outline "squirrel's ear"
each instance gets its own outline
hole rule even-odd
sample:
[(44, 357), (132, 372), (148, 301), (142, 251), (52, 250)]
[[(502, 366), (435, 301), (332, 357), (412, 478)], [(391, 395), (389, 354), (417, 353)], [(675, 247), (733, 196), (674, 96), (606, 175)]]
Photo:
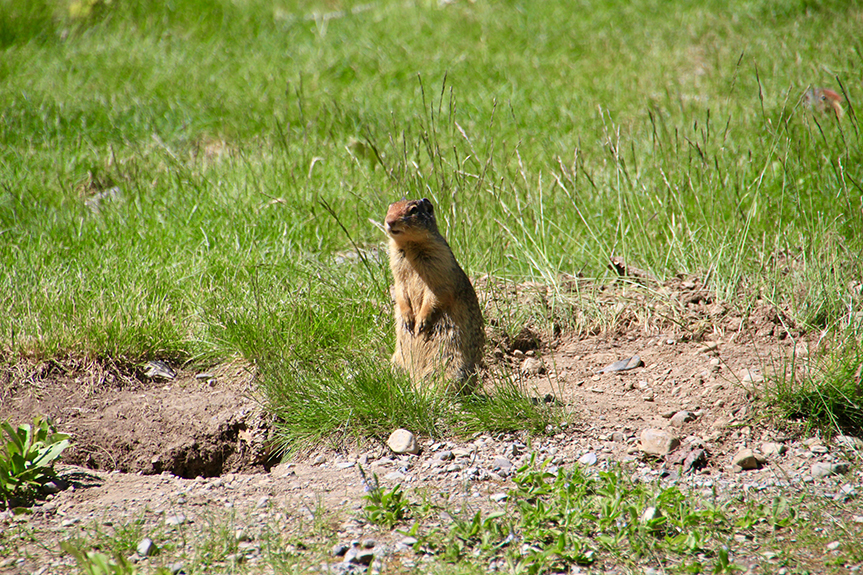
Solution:
[(426, 210), (431, 214), (435, 213), (434, 212), (434, 209), (432, 203), (427, 198), (423, 198), (421, 201)]

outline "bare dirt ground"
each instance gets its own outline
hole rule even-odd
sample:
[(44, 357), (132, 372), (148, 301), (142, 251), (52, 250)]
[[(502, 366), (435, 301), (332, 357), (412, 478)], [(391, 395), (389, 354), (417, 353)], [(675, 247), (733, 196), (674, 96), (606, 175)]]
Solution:
[[(419, 439), (423, 451), (417, 456), (397, 456), (377, 444), (341, 454), (324, 448), (307, 459), (276, 465), (266, 461), (267, 421), (253, 396), (253, 368), (237, 360), (203, 374), (177, 368), (177, 378), (170, 380), (120, 373), (109, 366), (54, 362), (14, 366), (0, 380), (0, 418), (22, 424), (38, 413), (50, 416), (59, 430), (72, 435), (73, 443), (58, 469), (67, 488), (41, 501), (25, 516), (0, 515), (0, 526), (8, 532), (0, 541), (0, 573), (67, 573), (74, 570), (72, 558), (59, 552), (58, 541), (73, 538), (97, 539), (122, 526), (137, 525), (141, 534), (157, 533), (175, 552), (145, 559), (131, 553), (144, 573), (158, 565), (180, 568), (170, 560), (208, 561), (195, 555), (191, 541), (211, 536), (223, 522), (256, 535), (238, 537), (229, 559), (243, 558), (251, 572), (260, 556), (261, 525), (282, 531), (285, 544), (311, 530), (336, 542), (373, 536), (396, 541), (397, 534), (381, 534), (358, 518), (364, 490), (357, 463), (378, 474), (384, 483), (422, 489), (430, 495), (478, 502), (506, 489), (512, 470), (500, 467), (500, 457), (509, 458), (516, 468), (533, 449), (553, 459), (556, 465), (573, 465), (589, 452), (601, 462), (630, 461), (654, 470), (674, 468), (666, 461), (641, 457), (637, 435), (647, 427), (668, 430), (686, 445), (702, 445), (708, 458), (697, 474), (731, 485), (806, 473), (815, 458), (842, 459), (842, 455), (825, 449), (807, 453), (808, 447), (822, 442), (777, 430), (757, 412), (751, 395), (761, 389), (764, 373), (787, 364), (794, 354), (803, 363), (816, 335), (791, 332), (781, 311), (759, 304), (746, 317), (714, 301), (694, 283), (681, 280), (662, 286), (664, 305), (654, 308), (637, 300), (648, 293), (624, 298), (614, 328), (587, 336), (534, 332), (512, 341), (492, 336), (487, 358), (493, 369), (509, 369), (540, 397), (553, 393), (574, 415), (573, 423), (551, 437), (530, 439), (521, 435), (485, 436), (464, 441)], [(776, 454), (762, 469), (739, 473), (730, 460), (741, 447), (755, 448), (767, 441), (787, 445), (786, 455)], [(643, 365), (625, 372), (597, 373), (611, 363), (638, 355)], [(602, 289), (596, 295), (618, 306), (622, 292)], [(689, 421), (672, 421), (671, 415), (688, 410)], [(520, 297), (543, 288), (518, 289)]]

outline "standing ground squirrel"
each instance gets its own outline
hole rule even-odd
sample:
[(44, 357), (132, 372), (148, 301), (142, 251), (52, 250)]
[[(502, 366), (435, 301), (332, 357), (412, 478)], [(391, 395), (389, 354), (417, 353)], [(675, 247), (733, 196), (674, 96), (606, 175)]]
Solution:
[(455, 258), (447, 242), (438, 230), (432, 204), (428, 199), (416, 200), (401, 200), (390, 205), (385, 220), (386, 232), (390, 238), (389, 253), (394, 282), (396, 345), (392, 363), (407, 369), (414, 381), (427, 381), (442, 376), (451, 389), (462, 392), (471, 392), (476, 384), (476, 371), (481, 361), (485, 337), (482, 314), (474, 288)]

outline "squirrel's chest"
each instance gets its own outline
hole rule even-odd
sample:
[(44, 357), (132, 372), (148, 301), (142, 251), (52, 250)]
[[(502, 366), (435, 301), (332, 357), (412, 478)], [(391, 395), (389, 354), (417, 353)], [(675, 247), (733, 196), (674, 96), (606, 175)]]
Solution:
[(430, 289), (428, 284), (425, 278), (424, 269), (413, 264), (403, 257), (400, 261), (396, 262), (392, 269), (395, 283), (395, 288), (401, 292), (404, 297), (413, 301), (418, 300), (422, 300), (426, 291)]

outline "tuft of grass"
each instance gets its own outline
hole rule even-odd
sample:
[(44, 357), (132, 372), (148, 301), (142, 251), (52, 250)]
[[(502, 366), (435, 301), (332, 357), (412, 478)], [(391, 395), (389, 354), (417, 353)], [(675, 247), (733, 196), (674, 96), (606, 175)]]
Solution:
[(826, 435), (843, 434), (858, 436), (863, 432), (863, 340), (857, 334), (857, 330), (853, 330), (842, 339), (822, 341), (820, 345), (825, 351), (807, 360), (795, 359), (790, 369), (780, 370), (766, 387), (766, 400), (779, 409), (783, 417), (802, 422), (808, 429), (817, 429)]
[(449, 404), (442, 392), (414, 388), (406, 376), (395, 373), (389, 366), (374, 358), (317, 357), (267, 364), (263, 367), (261, 381), (268, 408), (276, 418), (276, 441), (280, 451), (287, 453), (305, 450), (319, 443), (339, 444), (343, 442), (371, 437), (383, 440), (396, 428), (411, 429), (414, 433), (437, 437)]
[(542, 435), (558, 429), (561, 423), (567, 422), (571, 416), (561, 404), (550, 394), (544, 397), (529, 393), (515, 380), (500, 377), (491, 384), (489, 393), (466, 396), (458, 402), (458, 411), (451, 424), (454, 432), (462, 436), (471, 436), (482, 433), (511, 432), (524, 430), (537, 435)]
[(540, 434), (548, 433), (549, 426), (557, 427), (563, 419), (562, 408), (530, 396), (513, 383), (496, 385), (490, 393), (457, 398), (441, 389), (413, 385), (406, 374), (398, 373), (386, 362), (367, 357), (319, 356), (309, 358), (296, 357), (292, 360), (263, 364), (261, 375), (262, 392), (268, 409), (275, 417), (275, 442), (277, 450), (284, 454), (306, 451), (319, 444), (328, 443), (336, 447), (348, 442), (361, 442), (371, 437), (383, 442), (394, 429), (404, 428), (423, 436), (439, 438), (449, 435), (471, 436), (477, 433), (526, 430)]

